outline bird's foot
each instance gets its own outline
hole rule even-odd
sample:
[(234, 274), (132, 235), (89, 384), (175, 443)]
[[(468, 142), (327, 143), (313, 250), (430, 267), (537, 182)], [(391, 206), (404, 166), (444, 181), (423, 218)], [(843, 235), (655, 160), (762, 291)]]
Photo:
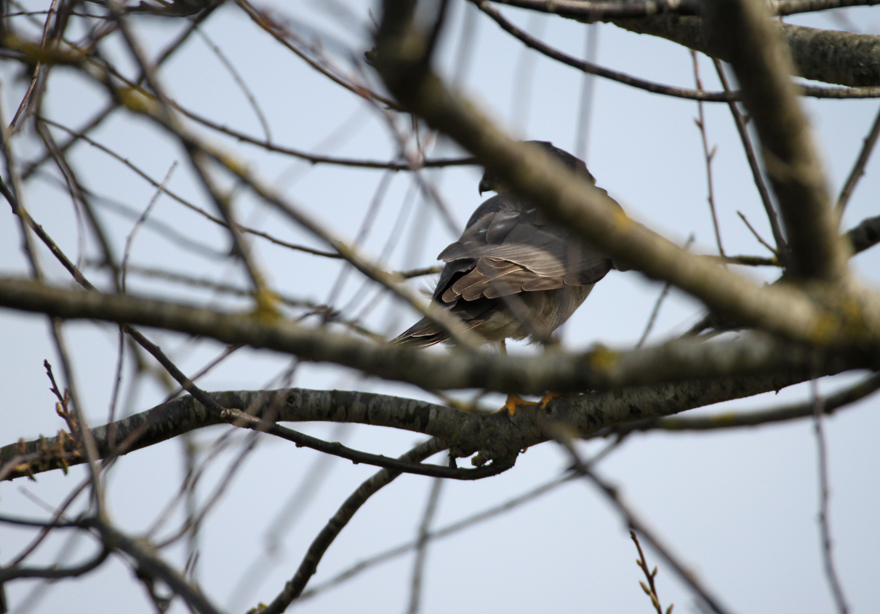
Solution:
[(496, 412), (495, 413), (507, 412), (508, 416), (511, 417), (515, 416), (516, 407), (520, 406), (537, 404), (534, 402), (525, 400), (514, 394), (508, 394), (506, 401), (503, 407)]
[(540, 399), (539, 404), (541, 410), (545, 410), (548, 403), (554, 399), (559, 398), (563, 396), (560, 392), (549, 392)]

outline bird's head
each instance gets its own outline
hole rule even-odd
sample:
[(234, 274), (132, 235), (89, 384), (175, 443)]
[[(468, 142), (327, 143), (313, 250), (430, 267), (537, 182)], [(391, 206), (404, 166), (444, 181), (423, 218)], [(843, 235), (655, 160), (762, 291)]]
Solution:
[[(584, 162), (571, 154), (563, 150), (556, 147), (549, 142), (541, 141), (527, 141), (527, 142), (536, 144), (544, 148), (550, 153), (557, 157), (560, 161), (573, 171), (586, 177), (591, 183), (595, 184), (595, 179), (588, 170)], [(500, 192), (504, 190), (504, 184), (493, 174), (487, 170), (484, 174), (479, 184), (479, 191), (480, 195), (488, 191)]]

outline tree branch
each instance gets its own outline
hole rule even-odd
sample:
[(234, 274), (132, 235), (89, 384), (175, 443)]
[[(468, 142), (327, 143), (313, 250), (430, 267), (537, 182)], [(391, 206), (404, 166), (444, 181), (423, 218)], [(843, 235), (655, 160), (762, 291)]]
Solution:
[[(383, 469), (364, 482), (342, 505), (312, 543), (295, 574), (275, 599), (264, 609), (260, 611), (264, 614), (279, 614), (285, 610), (289, 604), (299, 596), (317, 569), (318, 564), (328, 548), (357, 511), (372, 495), (398, 477), (399, 473)], [(414, 448), (400, 457), (401, 461), (420, 462), (445, 448), (443, 443), (433, 438)]]
[(801, 110), (789, 77), (793, 72), (791, 59), (765, 9), (757, 0), (714, 0), (707, 5), (710, 44), (727, 55), (740, 83), (743, 102), (750, 114), (761, 140), (764, 165), (776, 195), (786, 232), (791, 258), (789, 269), (795, 276), (833, 281), (842, 280), (846, 270), (846, 255), (837, 234), (838, 219), (831, 206), (829, 191), (819, 157), (814, 147), (808, 124)]
[[(693, 408), (781, 389), (810, 379), (814, 373), (808, 366), (798, 371), (773, 375), (764, 374), (628, 388), (555, 399), (543, 409), (537, 405), (520, 407), (515, 415), (468, 413), (423, 401), (355, 391), (324, 391), (293, 388), (281, 391), (235, 391), (209, 393), (215, 403), (230, 408), (245, 408), (255, 416), (270, 415), (277, 422), (343, 422), (388, 427), (430, 435), (453, 444), (455, 456), (464, 457), (479, 451), (481, 460), (514, 459), (520, 450), (548, 440), (547, 424), (562, 422), (572, 425), (585, 437), (622, 424), (664, 417)], [(184, 396), (143, 412), (91, 430), (100, 458), (119, 453), (108, 445), (110, 431), (114, 432), (117, 440), (126, 442), (125, 453), (153, 445), (198, 428), (223, 423), (223, 419), (208, 411), (192, 396)], [(80, 464), (83, 459), (68, 435), (20, 442), (0, 447), (0, 468), (6, 468), (1, 480)], [(485, 477), (508, 467), (494, 464), (485, 471), (470, 471), (472, 477)], [(389, 465), (391, 469), (416, 470), (424, 465)], [(834, 368), (817, 371), (821, 376), (836, 373)], [(451, 471), (439, 477), (461, 477)]]
[(224, 313), (174, 303), (144, 299), (128, 295), (115, 295), (51, 288), (32, 281), (0, 279), (0, 305), (70, 319), (93, 319), (155, 327), (213, 339), (234, 345), (241, 344), (288, 353), (312, 362), (331, 362), (394, 381), (408, 382), (426, 389), (477, 389), (538, 395), (550, 390), (572, 392), (726, 376), (805, 370), (814, 364), (834, 372), (854, 368), (873, 368), (878, 358), (870, 344), (821, 350), (756, 334), (724, 342), (706, 343), (696, 340), (682, 340), (634, 351), (614, 351), (603, 346), (583, 353), (547, 352), (537, 357), (503, 356), (482, 352), (433, 353), (395, 345), (378, 345), (346, 335), (306, 327), (281, 319), (265, 319), (251, 313)]
[[(880, 36), (811, 28), (773, 22), (773, 27), (780, 31), (789, 48), (798, 76), (808, 79), (852, 87), (880, 87)], [(636, 33), (657, 36), (680, 44), (724, 61), (731, 61), (727, 51), (715, 49), (709, 42), (701, 17), (662, 15), (640, 19), (614, 20), (615, 25)]]

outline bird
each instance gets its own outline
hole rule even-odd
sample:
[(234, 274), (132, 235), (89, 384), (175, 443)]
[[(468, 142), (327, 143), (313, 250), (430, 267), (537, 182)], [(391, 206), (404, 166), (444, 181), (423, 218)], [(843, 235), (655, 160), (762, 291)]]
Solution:
[[(506, 352), (505, 339), (521, 340), (527, 338), (533, 343), (545, 343), (551, 340), (552, 333), (567, 320), (585, 300), (595, 286), (615, 265), (610, 256), (576, 236), (572, 231), (549, 219), (539, 207), (511, 189), (487, 170), (479, 182), (479, 192), (495, 191), (496, 195), (483, 202), (472, 214), (460, 238), (446, 247), (437, 258), (445, 263), (432, 295), (432, 302), (458, 317), (466, 328), (478, 333), (488, 343), (499, 343), (502, 352)], [(423, 318), (391, 341), (408, 347), (425, 348), (449, 340), (449, 333), (427, 318)], [(595, 185), (596, 181), (582, 160), (546, 141), (528, 141), (544, 148), (569, 168)], [(521, 404), (509, 396), (505, 406), (512, 416), (515, 405)]]

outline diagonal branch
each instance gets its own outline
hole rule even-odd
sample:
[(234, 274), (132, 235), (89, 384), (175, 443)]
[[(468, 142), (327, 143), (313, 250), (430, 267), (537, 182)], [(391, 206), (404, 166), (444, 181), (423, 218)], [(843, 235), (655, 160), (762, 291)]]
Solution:
[[(318, 564), (326, 551), (338, 535), (364, 503), (375, 493), (398, 477), (399, 473), (383, 469), (364, 482), (346, 500), (313, 541), (294, 576), (274, 600), (265, 609), (259, 610), (265, 614), (278, 614), (286, 609), (289, 604), (299, 596), (317, 569)], [(433, 438), (420, 444), (399, 458), (409, 462), (419, 462), (446, 448), (445, 444)]]
[(814, 146), (808, 124), (795, 95), (795, 90), (788, 76), (794, 72), (790, 57), (764, 7), (756, 0), (713, 0), (707, 7), (710, 42), (727, 55), (740, 83), (743, 102), (750, 114), (761, 140), (764, 165), (776, 195), (791, 251), (790, 271), (797, 276), (832, 281), (842, 279), (846, 269), (846, 254), (837, 235), (838, 219), (831, 206), (829, 190), (818, 154)]

